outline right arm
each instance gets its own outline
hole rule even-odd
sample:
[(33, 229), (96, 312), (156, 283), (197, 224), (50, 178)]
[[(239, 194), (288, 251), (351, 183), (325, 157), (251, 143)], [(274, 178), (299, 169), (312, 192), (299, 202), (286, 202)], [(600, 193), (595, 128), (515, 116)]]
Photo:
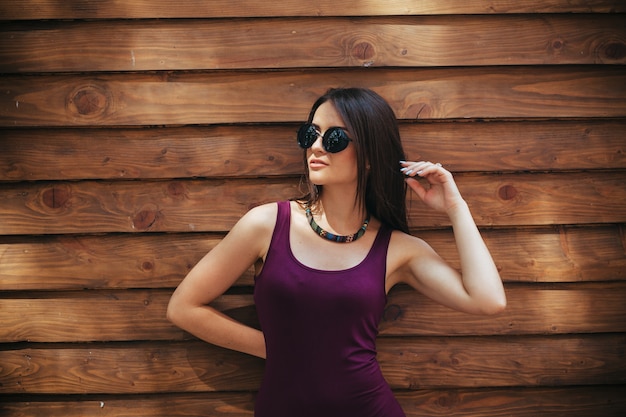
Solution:
[(267, 252), (276, 220), (277, 210), (276, 204), (267, 204), (252, 209), (238, 221), (225, 238), (198, 262), (176, 289), (170, 300), (167, 310), (167, 318), (180, 328), (209, 343), (263, 358), (265, 358), (265, 342), (262, 332), (236, 321), (208, 305), (216, 298), (223, 294), (253, 264), (264, 257)]

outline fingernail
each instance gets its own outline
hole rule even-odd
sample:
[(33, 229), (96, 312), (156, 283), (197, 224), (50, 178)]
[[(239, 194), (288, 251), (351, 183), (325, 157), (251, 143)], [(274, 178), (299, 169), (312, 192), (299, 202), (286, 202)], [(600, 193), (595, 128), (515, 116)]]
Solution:
[(421, 175), (423, 171), (424, 170), (420, 170), (416, 172), (418, 175)]
[(406, 170), (408, 171), (405, 171), (405, 175), (409, 175), (414, 171), (410, 170)]
[(407, 162), (403, 160), (400, 160), (399, 163), (402, 163), (400, 164), (405, 163)]

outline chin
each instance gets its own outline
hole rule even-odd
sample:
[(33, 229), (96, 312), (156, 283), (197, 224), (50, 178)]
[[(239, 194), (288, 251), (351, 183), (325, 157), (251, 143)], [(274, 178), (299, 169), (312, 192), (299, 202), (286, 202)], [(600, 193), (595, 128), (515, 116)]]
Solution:
[(309, 172), (309, 177), (308, 175), (309, 182), (317, 186), (320, 186), (325, 184), (326, 182), (322, 176), (314, 172)]

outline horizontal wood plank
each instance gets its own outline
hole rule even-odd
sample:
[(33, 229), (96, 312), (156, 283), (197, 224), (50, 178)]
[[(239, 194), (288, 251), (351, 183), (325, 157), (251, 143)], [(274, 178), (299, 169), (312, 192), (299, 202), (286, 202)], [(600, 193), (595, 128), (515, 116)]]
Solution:
[[(220, 126), (147, 129), (0, 129), (0, 181), (69, 180), (92, 179), (163, 179), (193, 177), (218, 178), (222, 177), (281, 176), (299, 175), (303, 171), (302, 152), (295, 144), (296, 125)], [(626, 169), (626, 120), (544, 121), (434, 122), (400, 123), (401, 134), (408, 159), (442, 161), (451, 172), (484, 171), (538, 171), (613, 169)]]
[[(626, 276), (626, 243), (623, 225), (609, 225), (604, 227), (560, 226), (553, 229), (507, 229), (485, 230), (481, 232), (495, 260), (501, 275), (505, 281), (567, 282), (576, 281), (597, 281), (624, 280)], [(424, 231), (416, 235), (424, 238), (456, 268), (461, 268), (457, 256), (452, 255), (452, 240), (441, 241), (441, 237), (431, 236)], [(434, 235), (438, 232), (428, 232)]]
[[(2, 215), (7, 221), (0, 225), (0, 234), (16, 234), (113, 232), (180, 231), (188, 232), (229, 230), (240, 217), (251, 208), (260, 203), (281, 200), (302, 194), (296, 190), (297, 181), (291, 180), (273, 181), (256, 179), (237, 183), (233, 180), (213, 181), (192, 180), (147, 182), (104, 182), (9, 184), (0, 185), (0, 199), (3, 209)], [(263, 193), (261, 200), (256, 193)]]
[[(595, 284), (566, 284), (547, 286), (506, 286), (508, 305), (505, 312), (495, 317), (463, 314), (437, 304), (407, 287), (400, 287), (391, 291), (380, 329), (382, 336), (475, 335), (509, 335), (626, 332), (626, 282)], [(190, 337), (165, 319), (166, 309), (172, 290), (138, 290), (134, 291), (106, 291), (43, 293), (0, 299), (0, 320), (3, 324), (0, 334), (0, 342), (75, 342), (153, 340), (182, 340)], [(258, 328), (252, 295), (224, 295), (213, 303), (214, 307), (236, 319)]]
[(364, 66), (391, 67), (580, 64), (626, 64), (626, 54), (617, 52), (626, 49), (626, 18), (616, 14), (599, 15), (507, 15), (415, 17), (399, 18), (298, 18), (294, 19), (129, 21), (48, 22), (4, 25), (0, 32), (4, 45), (0, 50), (0, 73), (6, 73), (230, 69), (343, 67)]
[(314, 100), (330, 86), (360, 86), (374, 89), (389, 101), (399, 119), (510, 118), (626, 117), (626, 74), (620, 66), (581, 67), (516, 67), (393, 69), (313, 70), (305, 73), (290, 71), (134, 74), (72, 75), (42, 75), (27, 77), (8, 75), (0, 78), (0, 127), (29, 126), (150, 125), (279, 122), (304, 121)]
[(0, 397), (0, 414), (4, 417), (80, 417), (90, 416), (111, 417), (129, 416), (138, 417), (201, 417), (206, 416), (217, 417), (221, 416), (230, 417), (253, 417), (255, 393), (241, 393), (219, 392), (217, 393), (185, 394), (174, 394), (164, 393), (157, 396), (151, 395), (99, 396), (92, 398), (69, 399), (63, 398), (47, 398), (43, 400), (29, 396), (28, 401), (20, 401), (18, 396), (6, 398)]
[[(201, 180), (93, 182), (62, 182), (8, 183), (0, 184), (0, 204), (3, 221), (0, 225), (0, 235), (123, 232), (195, 232), (206, 231), (223, 232), (229, 230), (248, 209), (259, 204), (300, 196), (298, 179), (281, 179)], [(620, 223), (626, 222), (626, 205), (625, 172), (612, 172), (485, 175), (462, 174), (456, 175), (456, 182), (468, 203), (479, 226), (547, 225), (555, 224)], [(408, 193), (409, 222), (412, 227), (439, 227), (449, 225), (449, 219), (444, 215), (429, 210), (417, 197)]]
[[(5, 291), (16, 290), (60, 290), (138, 288), (174, 288), (195, 264), (221, 240), (224, 234), (150, 234), (128, 235), (0, 237), (0, 288)], [(508, 282), (557, 282), (626, 280), (626, 244), (623, 226), (608, 226), (507, 229), (486, 229), (481, 232), (490, 250), (503, 279)], [(456, 268), (460, 267), (452, 233), (449, 229), (439, 230), (416, 230), (414, 234), (427, 241), (439, 254)], [(253, 285), (253, 270), (249, 269), (237, 282), (238, 287)]]
[[(482, 175), (456, 175), (456, 181), (461, 192), (471, 208), (475, 221), (479, 226), (583, 224), (588, 223), (623, 223), (622, 215), (626, 212), (626, 203), (623, 172), (618, 172), (595, 175), (587, 173), (524, 174)], [(433, 213), (415, 196), (409, 194), (409, 223), (415, 226), (436, 226), (449, 225), (449, 219), (437, 213)]]
[(624, 357), (623, 347), (626, 342), (626, 334), (617, 335), (569, 336), (497, 338), (433, 338), (418, 342), (405, 338), (383, 338), (379, 344), (379, 360), (385, 376), (392, 386), (397, 389), (437, 387), (541, 386), (581, 385), (590, 384), (623, 384), (626, 380), (626, 364)]
[(235, 2), (227, 0), (213, 0), (209, 2), (201, 0), (180, 0), (173, 8), (168, 0), (135, 0), (131, 2), (120, 0), (101, 0), (96, 3), (89, 0), (74, 0), (70, 3), (60, 2), (53, 0), (24, 0), (17, 2), (0, 2), (0, 19), (13, 20), (36, 19), (53, 19), (170, 18), (288, 16), (321, 16), (386, 15), (455, 14), (557, 13), (602, 13), (625, 12), (626, 6), (619, 0), (551, 0), (520, 0), (513, 2), (502, 0), (450, 0), (443, 2), (435, 0), (415, 1), (395, 1), (382, 4), (376, 0), (360, 0), (356, 12), (354, 2), (349, 0), (320, 0), (313, 4), (309, 1), (297, 0), (289, 0), (278, 3), (260, 3), (254, 0), (244, 0)]
[(254, 390), (258, 388), (264, 363), (261, 359), (215, 347), (202, 343), (191, 342), (172, 344), (161, 343), (135, 344), (128, 346), (103, 346), (32, 348), (0, 351), (0, 361), (5, 368), (0, 393), (18, 393), (41, 394), (64, 393), (68, 394), (182, 392), (237, 390)]
[[(623, 347), (626, 342), (626, 335), (596, 335), (505, 337), (424, 337), (417, 340), (409, 338), (383, 338), (378, 342), (379, 359), (383, 373), (394, 389), (457, 388), (487, 387), (601, 385), (626, 383), (626, 365), (623, 359)], [(28, 347), (0, 351), (0, 362), (4, 365), (3, 383), (0, 387), (0, 394), (99, 394), (236, 391), (257, 390), (263, 369), (263, 360), (198, 342), (176, 342), (110, 346), (94, 345), (44, 348)]]
[[(62, 236), (7, 238), (0, 238), (0, 289), (5, 290), (37, 290), (43, 288), (54, 290), (114, 288), (171, 288), (176, 286), (199, 260), (222, 239), (223, 234), (190, 233), (185, 234)], [(252, 269), (240, 280), (243, 285), (252, 285)]]
[[(395, 394), (408, 417), (440, 416), (453, 417), (551, 417), (565, 414), (569, 417), (587, 417), (591, 415), (600, 415), (604, 417), (622, 417), (626, 407), (626, 386), (548, 387), (537, 388), (453, 389), (399, 391)], [(76, 399), (64, 397), (22, 399), (18, 396), (0, 399), (0, 412), (5, 417), (80, 417), (94, 415), (105, 417), (117, 417), (121, 415), (131, 415), (135, 417), (197, 417), (206, 416), (253, 417), (254, 393), (240, 393), (220, 392), (218, 393), (100, 396)]]
[(597, 387), (591, 386), (569, 387), (564, 388), (558, 387), (525, 388), (475, 389), (425, 390), (399, 392), (395, 394), (408, 417), (529, 417), (551, 417), (558, 415), (573, 417), (587, 417), (597, 415), (605, 417), (622, 417), (626, 408), (626, 386), (617, 385)]
[(503, 313), (496, 316), (477, 316), (460, 313), (440, 305), (404, 286), (397, 289), (390, 294), (383, 320), (380, 325), (381, 334), (385, 336), (436, 335), (550, 334), (626, 332), (626, 305), (626, 286), (622, 283), (568, 284), (558, 284), (527, 286), (506, 286), (507, 308)]
[[(302, 150), (298, 147), (295, 138), (297, 126), (246, 125), (147, 129), (61, 129), (57, 130), (17, 129), (0, 131), (0, 180), (118, 179), (163, 179), (197, 177), (221, 178), (228, 177), (258, 177), (299, 175), (303, 170)], [(623, 127), (626, 132), (626, 121)]]
[(602, 119), (552, 121), (545, 120), (503, 121), (492, 120), (488, 121), (420, 122), (399, 124), (405, 151), (411, 160), (421, 160), (440, 161), (452, 172), (523, 171), (563, 171), (606, 169), (623, 169), (626, 164), (626, 120)]

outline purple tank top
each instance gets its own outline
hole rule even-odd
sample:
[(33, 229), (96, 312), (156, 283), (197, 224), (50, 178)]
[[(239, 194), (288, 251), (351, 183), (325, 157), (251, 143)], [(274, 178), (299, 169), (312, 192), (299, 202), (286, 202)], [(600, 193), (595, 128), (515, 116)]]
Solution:
[(290, 214), (290, 202), (278, 202), (278, 215), (270, 246), (262, 272), (255, 279), (254, 298), (260, 323), (265, 337), (267, 357), (263, 381), (256, 399), (255, 417), (401, 417), (405, 415), (380, 370), (376, 357), (376, 340), (379, 322), (386, 304), (385, 284), (386, 258), (391, 229), (381, 227), (366, 258), (357, 266), (342, 271), (327, 271), (314, 269), (301, 264), (292, 253), (289, 240)]

